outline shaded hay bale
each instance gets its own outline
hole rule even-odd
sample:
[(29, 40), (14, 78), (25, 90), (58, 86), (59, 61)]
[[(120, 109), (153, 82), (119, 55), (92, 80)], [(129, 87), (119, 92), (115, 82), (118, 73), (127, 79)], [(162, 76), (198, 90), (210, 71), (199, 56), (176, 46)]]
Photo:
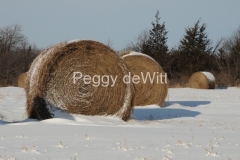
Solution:
[[(165, 73), (161, 67), (154, 59), (147, 55), (141, 53), (130, 51), (127, 53), (125, 52), (120, 54), (124, 60), (124, 61), (131, 72), (132, 76), (136, 75), (140, 77), (140, 81), (138, 84), (134, 84), (135, 91), (134, 106), (141, 106), (153, 104), (156, 104), (160, 106), (163, 106), (168, 92), (168, 87), (166, 82), (165, 81)], [(148, 72), (152, 78), (153, 77), (155, 73), (155, 77), (153, 83), (150, 82), (150, 80), (144, 82), (144, 77), (146, 78)], [(163, 84), (161, 82), (160, 75), (163, 74), (162, 79)], [(158, 80), (157, 78), (158, 75)]]
[[(75, 41), (62, 43), (49, 48), (40, 53), (40, 54), (33, 62), (29, 70), (26, 82), (27, 109), (26, 109), (27, 113), (30, 118), (44, 119), (51, 118), (55, 109), (60, 109), (69, 113), (89, 115), (113, 115), (121, 117), (124, 120), (128, 120), (130, 117), (132, 109), (132, 95), (133, 88), (132, 84), (123, 84), (122, 77), (129, 72), (120, 56), (115, 53), (112, 49), (101, 43), (89, 40), (82, 40), (80, 41)], [(88, 75), (92, 78), (95, 74), (101, 76), (107, 75), (118, 76), (115, 85), (113, 86), (108, 85), (107, 87), (102, 86), (96, 87), (93, 86), (94, 82), (92, 81), (88, 84), (84, 82), (83, 78), (77, 80), (75, 85), (73, 81), (73, 72), (81, 72), (83, 76)], [(104, 80), (106, 81), (106, 76)]]
[(212, 73), (208, 72), (196, 72), (190, 77), (189, 82), (189, 86), (190, 88), (203, 89), (215, 89), (215, 78)]
[(27, 72), (23, 72), (25, 73), (21, 73), (18, 78), (18, 87), (24, 88), (25, 86), (25, 81), (27, 76)]

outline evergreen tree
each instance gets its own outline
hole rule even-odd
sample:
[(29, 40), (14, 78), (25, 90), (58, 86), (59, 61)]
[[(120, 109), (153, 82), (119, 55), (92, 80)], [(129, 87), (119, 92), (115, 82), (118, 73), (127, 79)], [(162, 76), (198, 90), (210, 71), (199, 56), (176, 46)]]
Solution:
[(158, 10), (155, 16), (155, 22), (152, 22), (152, 29), (148, 31), (145, 31), (145, 30), (141, 33), (139, 35), (135, 42), (131, 42), (124, 50), (132, 50), (146, 54), (152, 57), (166, 72), (169, 70), (169, 66), (170, 66), (168, 62), (169, 57), (168, 53), (167, 38), (167, 33), (168, 33), (165, 28), (165, 23), (164, 21), (161, 25), (160, 22), (159, 12)]
[(149, 38), (144, 48), (143, 53), (144, 53), (150, 56), (156, 60), (163, 68), (166, 68), (167, 62), (167, 57), (168, 47), (166, 43), (167, 43), (167, 33), (168, 33), (165, 28), (165, 23), (164, 21), (161, 25), (160, 22), (159, 12), (158, 10), (155, 16), (155, 22), (152, 22), (152, 27), (154, 27), (150, 30), (149, 31)]
[(179, 49), (179, 60), (178, 67), (181, 69), (182, 73), (191, 74), (194, 72), (204, 70), (208, 70), (208, 60), (210, 56), (212, 48), (210, 39), (208, 38), (208, 34), (205, 32), (206, 28), (206, 24), (202, 24), (200, 27), (200, 20), (199, 20), (195, 23), (194, 27), (185, 29), (186, 33), (183, 38), (180, 42)]

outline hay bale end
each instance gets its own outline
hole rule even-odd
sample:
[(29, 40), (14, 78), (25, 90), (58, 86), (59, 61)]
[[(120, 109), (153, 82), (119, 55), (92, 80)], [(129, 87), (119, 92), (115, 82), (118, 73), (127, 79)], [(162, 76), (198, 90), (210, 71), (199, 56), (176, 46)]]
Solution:
[(23, 72), (25, 73), (21, 73), (18, 78), (18, 87), (24, 88), (25, 86), (25, 81), (27, 76), (27, 72)]
[(212, 73), (203, 71), (204, 72), (196, 72), (190, 77), (189, 82), (189, 86), (190, 88), (203, 89), (215, 89), (215, 78), (213, 74)]
[[(160, 106), (163, 106), (168, 92), (167, 78), (165, 75), (165, 73), (159, 64), (151, 57), (145, 54), (137, 52), (131, 51), (127, 52), (129, 53), (122, 53), (120, 54), (132, 74), (132, 76), (136, 75), (140, 77), (140, 82), (136, 84), (137, 83), (133, 84), (135, 89), (134, 107), (135, 106), (143, 106), (152, 104), (156, 104)], [(144, 80), (148, 74), (153, 78), (155, 74), (155, 77), (153, 81), (148, 81)], [(163, 83), (161, 83), (159, 78), (158, 80), (157, 77), (158, 75), (160, 77), (161, 74), (163, 77)], [(166, 81), (165, 83), (165, 79), (166, 77)]]
[[(121, 79), (128, 71), (128, 69), (119, 55), (118, 55), (110, 48), (102, 43), (90, 40), (81, 40), (77, 41), (65, 42), (51, 47), (41, 52), (37, 58), (33, 62), (28, 72), (25, 89), (27, 98), (27, 106), (26, 110), (29, 117), (38, 119), (40, 120), (50, 118), (54, 115), (54, 110), (59, 109), (70, 113), (88, 115), (110, 115), (117, 116), (126, 121), (130, 118), (132, 110), (132, 94), (133, 88), (132, 84), (126, 84), (121, 81)], [(102, 77), (105, 75), (109, 75), (118, 76), (114, 86), (109, 85), (105, 86), (101, 85), (97, 87), (94, 85), (98, 75)], [(78, 78), (74, 84), (73, 79), (73, 74), (76, 72), (81, 72), (82, 76), (86, 76), (95, 77), (95, 81), (86, 82), (83, 78)], [(106, 81), (106, 76), (104, 80)]]

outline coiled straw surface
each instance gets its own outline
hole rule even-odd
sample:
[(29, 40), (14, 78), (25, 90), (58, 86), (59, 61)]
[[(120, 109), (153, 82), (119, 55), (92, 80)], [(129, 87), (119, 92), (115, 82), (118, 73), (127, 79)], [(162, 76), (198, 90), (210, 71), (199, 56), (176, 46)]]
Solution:
[(189, 82), (189, 86), (190, 88), (203, 89), (215, 89), (215, 78), (212, 73), (208, 72), (195, 72), (190, 78)]
[[(70, 113), (89, 115), (113, 115), (121, 117), (124, 120), (128, 120), (131, 114), (132, 108), (132, 84), (127, 84), (123, 83), (122, 78), (128, 71), (128, 70), (120, 56), (117, 55), (112, 49), (101, 43), (90, 40), (82, 40), (78, 41), (73, 41), (59, 44), (43, 51), (34, 61), (30, 67), (26, 81), (27, 109), (27, 113), (30, 118), (45, 119), (53, 117), (53, 111), (57, 108)], [(93, 80), (90, 84), (86, 84), (83, 79), (78, 79), (74, 85), (73, 80), (73, 72), (81, 72), (83, 76), (88, 75), (92, 78), (95, 74), (100, 76), (107, 75), (118, 76), (114, 86), (109, 85), (106, 87), (102, 86), (96, 87), (93, 86)], [(102, 80), (106, 81), (106, 77)]]
[[(134, 84), (135, 91), (134, 106), (141, 106), (153, 104), (156, 104), (160, 106), (163, 106), (168, 92), (168, 87), (166, 82), (165, 81), (165, 77), (162, 78), (162, 84), (160, 78), (161, 73), (164, 77), (165, 73), (161, 67), (154, 59), (147, 55), (142, 53), (130, 51), (128, 53), (126, 52), (119, 54), (121, 55), (132, 74), (132, 76), (136, 75), (140, 77), (140, 83), (136, 84)], [(155, 77), (153, 83), (150, 83), (152, 82), (147, 80), (145, 84), (143, 77), (147, 78), (146, 77), (147, 73), (151, 73), (150, 74), (152, 78), (154, 74), (155, 71)], [(157, 77), (158, 75), (158, 79), (157, 81)]]

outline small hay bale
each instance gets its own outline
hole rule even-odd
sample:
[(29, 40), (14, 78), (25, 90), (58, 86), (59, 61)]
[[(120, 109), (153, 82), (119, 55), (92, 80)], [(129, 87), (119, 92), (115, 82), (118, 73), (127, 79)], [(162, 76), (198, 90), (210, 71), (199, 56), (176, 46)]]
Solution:
[(27, 76), (27, 72), (23, 72), (25, 73), (21, 73), (18, 78), (18, 87), (24, 88), (25, 86), (25, 81)]
[[(163, 83), (161, 83), (160, 77), (159, 77), (158, 81), (156, 77), (162, 75), (160, 74), (165, 75), (165, 73), (161, 67), (154, 59), (147, 55), (142, 53), (130, 51), (127, 53), (125, 52), (120, 54), (124, 60), (131, 73), (132, 77), (136, 75), (140, 77), (140, 81), (138, 84), (134, 83), (135, 92), (134, 105), (135, 106), (141, 106), (153, 104), (156, 104), (160, 106), (163, 106), (168, 92), (168, 87), (166, 82), (165, 81), (165, 77), (163, 77)], [(155, 77), (153, 83), (151, 83), (149, 79), (149, 81), (144, 81), (143, 77), (145, 77), (145, 79), (148, 72), (151, 76), (152, 78), (155, 73)]]
[[(38, 57), (33, 62), (28, 72), (28, 75), (26, 81), (26, 86), (27, 106), (26, 110), (29, 117), (41, 120), (53, 117), (54, 109), (60, 109), (69, 113), (88, 115), (112, 115), (120, 117), (125, 121), (129, 119), (132, 111), (132, 94), (133, 88), (132, 84), (125, 84), (122, 80), (123, 76), (128, 73), (128, 70), (120, 56), (107, 46), (98, 42), (90, 40), (81, 40), (77, 41), (65, 42), (49, 48), (40, 53)], [(93, 86), (94, 82), (92, 81), (85, 83), (83, 78), (77, 80), (74, 85), (73, 78), (74, 72), (81, 72), (83, 77), (89, 75), (90, 77), (97, 76), (111, 75), (114, 77), (118, 76), (115, 85), (109, 81), (111, 85), (105, 86), (101, 85), (97, 87)], [(98, 77), (95, 77), (95, 81), (97, 81)], [(106, 76), (103, 80), (107, 80)]]
[(203, 89), (215, 89), (215, 78), (212, 73), (208, 72), (195, 72), (190, 78), (189, 82), (189, 86), (190, 88)]

